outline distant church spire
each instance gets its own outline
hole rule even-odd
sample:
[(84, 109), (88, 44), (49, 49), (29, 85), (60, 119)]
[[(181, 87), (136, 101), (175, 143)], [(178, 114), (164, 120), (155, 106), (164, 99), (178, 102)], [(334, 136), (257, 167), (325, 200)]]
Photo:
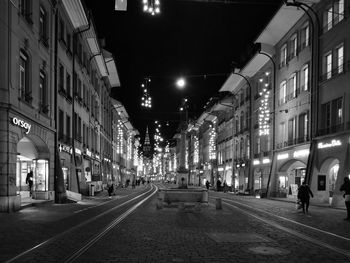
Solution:
[(143, 152), (145, 156), (149, 157), (151, 154), (151, 146), (149, 136), (148, 127), (147, 125), (146, 131), (145, 138), (143, 146)]

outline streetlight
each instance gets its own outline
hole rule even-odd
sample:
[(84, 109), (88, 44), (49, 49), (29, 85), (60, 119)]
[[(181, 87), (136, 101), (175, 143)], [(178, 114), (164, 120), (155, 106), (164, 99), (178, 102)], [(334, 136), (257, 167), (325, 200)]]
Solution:
[(179, 89), (183, 89), (185, 87), (186, 83), (185, 79), (183, 78), (181, 78), (177, 80), (176, 85)]

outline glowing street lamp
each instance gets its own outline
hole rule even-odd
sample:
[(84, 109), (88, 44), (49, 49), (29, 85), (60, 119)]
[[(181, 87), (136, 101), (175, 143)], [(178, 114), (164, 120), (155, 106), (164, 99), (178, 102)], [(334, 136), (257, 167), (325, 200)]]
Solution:
[(181, 78), (177, 80), (176, 85), (178, 88), (183, 89), (185, 87), (186, 83), (184, 78)]

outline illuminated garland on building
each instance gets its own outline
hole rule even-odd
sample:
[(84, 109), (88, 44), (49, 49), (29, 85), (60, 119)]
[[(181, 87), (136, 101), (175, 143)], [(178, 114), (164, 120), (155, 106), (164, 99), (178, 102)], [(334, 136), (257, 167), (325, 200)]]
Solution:
[(160, 0), (143, 0), (143, 11), (151, 14), (152, 15), (159, 14), (160, 12)]
[[(269, 121), (270, 123), (270, 111), (269, 106), (270, 94), (270, 90), (268, 90), (269, 84), (268, 82), (263, 83), (264, 79), (260, 77), (259, 82), (263, 84), (262, 92), (261, 90), (258, 94), (262, 97), (260, 101), (259, 112), (259, 136), (268, 135), (269, 135), (270, 126)], [(264, 73), (267, 77), (269, 76), (269, 72)]]
[(188, 147), (186, 147), (185, 158), (185, 167), (187, 170), (189, 166), (188, 162), (188, 158), (189, 152), (188, 151)]
[(194, 158), (194, 163), (197, 164), (199, 163), (199, 141), (197, 136), (194, 136), (194, 155), (193, 160)]
[(123, 125), (121, 120), (118, 120), (117, 129), (117, 152), (118, 154), (122, 154), (123, 152), (123, 132), (122, 125)]
[(211, 124), (211, 130), (209, 136), (209, 159), (212, 160), (216, 159), (216, 133), (215, 129)]
[(132, 156), (132, 135), (130, 134), (128, 135), (127, 144), (127, 159), (130, 160), (131, 160)]

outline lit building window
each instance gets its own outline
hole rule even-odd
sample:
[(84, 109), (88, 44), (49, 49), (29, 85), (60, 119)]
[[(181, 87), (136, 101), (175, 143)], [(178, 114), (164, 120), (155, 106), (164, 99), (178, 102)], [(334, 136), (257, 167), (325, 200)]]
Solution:
[(344, 64), (344, 48), (342, 44), (341, 46), (336, 49), (337, 61), (337, 68), (338, 66), (337, 70), (338, 74), (342, 73), (343, 72)]

